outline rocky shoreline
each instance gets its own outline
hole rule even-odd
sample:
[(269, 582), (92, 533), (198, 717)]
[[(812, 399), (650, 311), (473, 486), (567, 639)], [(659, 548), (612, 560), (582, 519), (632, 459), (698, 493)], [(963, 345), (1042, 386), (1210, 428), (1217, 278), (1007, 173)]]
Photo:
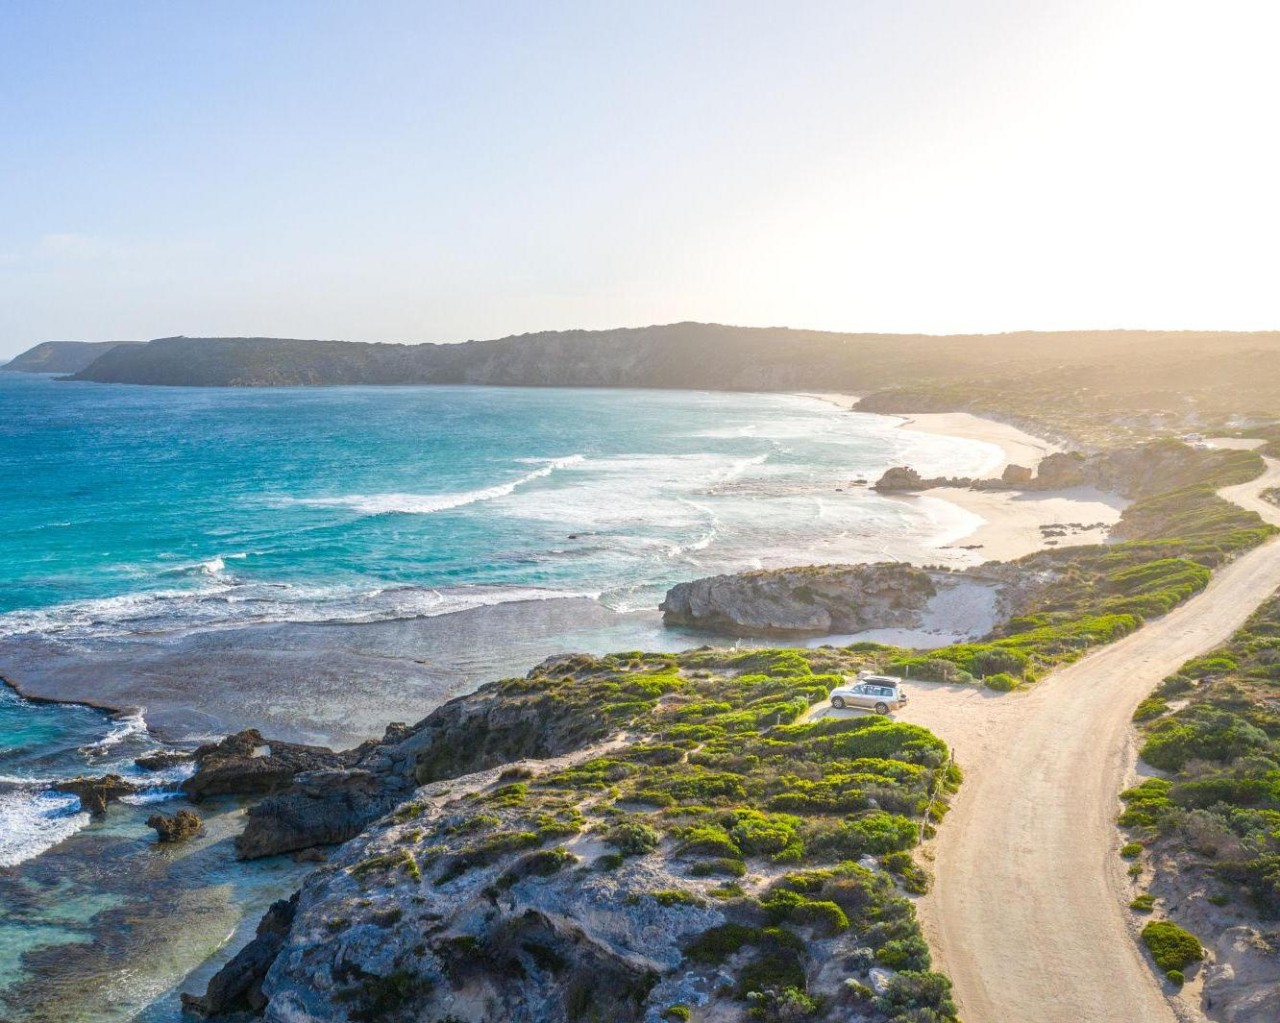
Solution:
[[(809, 1014), (887, 1022), (911, 1005), (931, 1007), (940, 1021), (954, 1017), (945, 979), (929, 972), (929, 959), (905, 893), (928, 883), (908, 854), (922, 826), (916, 816), (954, 784), (943, 745), (922, 729), (874, 718), (781, 726), (862, 660), (833, 650), (804, 658), (708, 649), (679, 655), (552, 658), (522, 678), (491, 684), (444, 705), (413, 727), (392, 726), (383, 740), (344, 754), (277, 749), (255, 733), (231, 737), (200, 754), (193, 792), (216, 776), (220, 788), (282, 784), (254, 807), (237, 847), (243, 857), (346, 842), (295, 894), (271, 907), (253, 938), (199, 995), (183, 996), (186, 1010), (215, 1020), (260, 1015), (269, 1020), (520, 1020), (556, 1023), (592, 1018), (653, 1023), (679, 1019), (746, 1019), (761, 1007), (780, 1020), (793, 1002)], [(837, 804), (770, 810), (794, 785), (773, 774), (801, 756), (817, 767), (832, 757), (835, 737), (849, 752), (882, 758), (863, 771), (885, 771), (874, 796), (853, 785)], [(741, 750), (794, 746), (767, 753), (777, 767), (741, 765)], [(283, 780), (287, 767), (329, 762)], [(741, 786), (767, 786), (749, 797)]]

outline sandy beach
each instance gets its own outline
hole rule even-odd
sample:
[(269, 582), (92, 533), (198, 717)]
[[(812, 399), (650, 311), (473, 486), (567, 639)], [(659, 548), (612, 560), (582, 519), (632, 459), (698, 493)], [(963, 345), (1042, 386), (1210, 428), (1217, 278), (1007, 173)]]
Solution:
[[(1060, 446), (1009, 424), (963, 412), (951, 413), (925, 413), (889, 416), (901, 420), (901, 428), (937, 435), (960, 437), (993, 445), (1003, 451), (1003, 460), (994, 470), (993, 474), (999, 475), (1009, 463), (1033, 468), (1045, 455), (1062, 450)], [(852, 411), (860, 399), (858, 395), (829, 392), (805, 394)]]
[(937, 488), (896, 498), (902, 500), (942, 500), (961, 507), (979, 517), (981, 521), (974, 531), (947, 546), (970, 548), (987, 561), (1010, 561), (1042, 549), (1102, 543), (1128, 503), (1124, 498), (1088, 486), (1054, 491), (978, 491), (959, 488)]
[[(1088, 486), (1054, 491), (978, 491), (959, 488), (936, 488), (915, 494), (894, 495), (898, 500), (941, 500), (960, 507), (976, 516), (972, 532), (950, 540), (945, 546), (970, 548), (985, 560), (1008, 561), (1042, 549), (1103, 542), (1128, 501)], [(901, 416), (903, 429), (980, 441), (998, 447), (1004, 456), (991, 475), (999, 475), (1009, 463), (1034, 468), (1046, 455), (1062, 450), (1060, 446), (1014, 426), (968, 413), (930, 413)], [(852, 410), (859, 396), (837, 393), (812, 393), (808, 395)]]

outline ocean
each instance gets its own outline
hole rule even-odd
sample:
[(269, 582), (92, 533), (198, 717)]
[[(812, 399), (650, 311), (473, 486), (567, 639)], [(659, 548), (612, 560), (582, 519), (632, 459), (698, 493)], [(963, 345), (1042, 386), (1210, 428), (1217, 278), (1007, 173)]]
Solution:
[[(131, 759), (163, 741), (189, 744), (242, 724), (309, 721), (284, 737), (353, 741), (391, 718), (419, 718), (445, 695), (532, 664), (556, 650), (691, 645), (701, 638), (663, 630), (654, 609), (672, 583), (714, 573), (790, 564), (890, 560), (966, 564), (975, 556), (946, 546), (973, 529), (974, 517), (940, 500), (884, 498), (864, 486), (891, 465), (909, 463), (926, 475), (982, 475), (1001, 460), (990, 444), (903, 430), (894, 418), (852, 413), (815, 398), (774, 394), (448, 387), (194, 390), (69, 383), (40, 376), (0, 372), (0, 673), (21, 686), (30, 678), (57, 692), (63, 676), (75, 698), (134, 708), (123, 716), (65, 703), (34, 703), (0, 689), (0, 1016), (36, 1020), (173, 1018), (177, 987), (191, 969), (207, 971), (303, 869), (289, 861), (236, 865), (229, 846), (243, 808), (232, 800), (212, 807), (204, 837), (181, 850), (157, 850), (144, 816), (173, 795), (178, 777), (152, 778), (150, 791), (92, 824), (73, 798), (50, 793), (48, 780), (79, 773), (136, 772)], [(218, 674), (249, 635), (272, 637), (234, 679)], [(169, 901), (139, 895), (141, 877)], [(178, 928), (160, 955), (154, 934)], [(327, 683), (320, 661), (340, 666)]]

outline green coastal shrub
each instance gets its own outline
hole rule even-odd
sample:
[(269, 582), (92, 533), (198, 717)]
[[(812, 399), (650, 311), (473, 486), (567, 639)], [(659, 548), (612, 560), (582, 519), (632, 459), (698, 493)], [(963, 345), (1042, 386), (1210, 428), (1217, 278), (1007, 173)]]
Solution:
[(1151, 921), (1142, 929), (1141, 936), (1159, 969), (1166, 971), (1181, 970), (1204, 959), (1204, 952), (1200, 942), (1194, 935), (1170, 921)]
[(835, 859), (855, 860), (864, 854), (876, 855), (904, 850), (914, 845), (919, 837), (917, 822), (906, 817), (881, 811), (873, 811), (860, 817), (831, 824), (814, 825), (806, 836), (806, 845), (816, 854)]
[(891, 978), (884, 993), (875, 999), (875, 1007), (896, 1023), (900, 1020), (904, 1023), (946, 1023), (954, 1018), (958, 1011), (951, 996), (951, 981), (939, 973), (902, 971)]
[(761, 855), (797, 861), (803, 854), (804, 847), (796, 832), (801, 822), (800, 818), (785, 814), (768, 814), (755, 810), (745, 809), (735, 811), (723, 822), (731, 838), (744, 856)]
[(1004, 672), (1000, 672), (983, 678), (983, 684), (988, 688), (997, 691), (1004, 692), (1008, 692), (1017, 688), (1020, 683), (1018, 679), (1009, 674)]
[(605, 835), (605, 841), (616, 849), (623, 856), (640, 856), (650, 852), (657, 848), (661, 839), (659, 832), (644, 821), (632, 818), (627, 818), (615, 824)]
[(687, 957), (696, 962), (712, 965), (719, 965), (732, 955), (741, 949), (760, 940), (762, 933), (760, 929), (735, 923), (728, 923), (707, 930), (687, 944), (684, 950)]
[(701, 856), (734, 859), (741, 859), (741, 851), (723, 827), (713, 824), (704, 824), (683, 829), (677, 833), (681, 840), (676, 850), (677, 854), (683, 856)]
[(1168, 771), (1178, 771), (1193, 759), (1225, 762), (1250, 753), (1268, 749), (1272, 742), (1266, 732), (1237, 714), (1209, 706), (1194, 706), (1177, 715), (1159, 721), (1149, 729), (1140, 753), (1142, 759), (1152, 766)]
[(770, 923), (775, 925), (784, 922), (813, 927), (816, 933), (825, 937), (833, 936), (849, 927), (848, 915), (834, 901), (818, 900), (785, 888), (771, 891), (761, 903)]
[(767, 1023), (795, 1023), (800, 1020), (813, 1018), (823, 1007), (823, 1000), (812, 997), (798, 987), (788, 987), (778, 991), (773, 990), (753, 991), (747, 996), (752, 1005), (748, 1012), (749, 1017)]
[(739, 878), (746, 875), (746, 866), (741, 860), (716, 857), (708, 859), (701, 859), (692, 864), (689, 869), (690, 875), (700, 877), (713, 877), (717, 876)]
[(1152, 696), (1141, 701), (1135, 710), (1133, 716), (1134, 722), (1142, 722), (1159, 716), (1167, 711), (1168, 705), (1166, 700), (1158, 696)]
[(1167, 779), (1149, 778), (1139, 785), (1123, 792), (1120, 797), (1127, 806), (1118, 819), (1121, 825), (1127, 827), (1157, 827), (1175, 809), (1169, 795), (1173, 786)]

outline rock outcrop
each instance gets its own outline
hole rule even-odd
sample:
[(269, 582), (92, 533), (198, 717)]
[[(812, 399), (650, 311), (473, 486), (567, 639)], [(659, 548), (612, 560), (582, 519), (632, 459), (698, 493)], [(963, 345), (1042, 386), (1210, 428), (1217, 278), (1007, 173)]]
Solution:
[(80, 798), (81, 808), (92, 816), (99, 817), (105, 814), (108, 805), (135, 791), (136, 787), (116, 773), (103, 776), (83, 776), (55, 782), (51, 787), (56, 791), (72, 794)]
[(673, 586), (660, 606), (666, 623), (734, 634), (816, 634), (838, 632), (851, 633), (886, 627), (908, 627), (918, 624), (923, 609), (937, 589), (929, 573), (904, 563), (882, 563), (869, 565), (823, 566), (760, 571), (703, 578)]
[(182, 784), (183, 791), (191, 801), (198, 802), (207, 796), (228, 795), (264, 795), (284, 789), (299, 773), (344, 767), (354, 759), (353, 752), (339, 753), (327, 748), (267, 740), (255, 729), (247, 729), (217, 742), (199, 747), (193, 755), (197, 771)]
[(1234, 457), (1229, 451), (1199, 450), (1178, 441), (1166, 440), (1087, 455), (1076, 452), (1055, 452), (1044, 457), (1034, 471), (1027, 467), (1009, 464), (998, 479), (972, 479), (964, 477), (923, 477), (912, 467), (898, 466), (889, 468), (873, 486), (880, 492), (916, 492), (939, 487), (961, 487), (986, 490), (1012, 489), (1050, 491), (1087, 486), (1133, 498), (1192, 484), (1206, 476), (1206, 460)]
[(1280, 1018), (1280, 986), (1277, 982), (1277, 974), (1280, 969), (1280, 951), (1277, 947), (1277, 934), (1265, 935), (1256, 928), (1240, 925), (1223, 930), (1213, 947), (1214, 963), (1207, 968), (1203, 991), (1205, 1003), (1213, 1007), (1215, 1017), (1227, 1023), (1271, 1023)]
[(157, 813), (148, 817), (146, 825), (156, 831), (159, 843), (172, 843), (185, 840), (199, 833), (203, 825), (198, 814), (188, 809), (180, 809), (173, 816)]
[(268, 797), (249, 809), (246, 828), (235, 840), (237, 854), (243, 859), (254, 859), (344, 842), (358, 835), (368, 823), (388, 811), (407, 794), (409, 787), (406, 779), (357, 768), (351, 769), (307, 772), (297, 776), (288, 790)]
[(179, 750), (161, 750), (154, 753), (144, 755), (134, 759), (134, 764), (142, 770), (151, 771), (160, 771), (193, 761), (193, 753)]
[(1030, 483), (1034, 476), (1034, 469), (1011, 463), (1004, 468), (1000, 481), (1011, 487), (1021, 487)]
[(1036, 489), (1047, 490), (1065, 489), (1083, 485), (1089, 481), (1086, 471), (1086, 459), (1078, 453), (1055, 452), (1042, 459), (1037, 467), (1035, 479), (1031, 483)]
[(912, 491), (926, 489), (934, 484), (923, 479), (915, 469), (905, 466), (889, 467), (873, 485), (874, 489), (887, 492), (898, 491)]
[(239, 1013), (261, 1014), (266, 1005), (266, 999), (262, 992), (262, 981), (281, 950), (294, 918), (299, 896), (295, 893), (290, 899), (278, 901), (272, 905), (257, 926), (255, 937), (242, 949), (211, 980), (203, 997), (182, 993), (181, 1000), (184, 1011), (203, 1017), (212, 1018), (227, 1018)]
[(1001, 480), (984, 480), (967, 477), (939, 477), (925, 478), (912, 468), (903, 466), (889, 468), (871, 487), (881, 492), (911, 492), (943, 487), (986, 489), (1002, 489), (1006, 484)]

